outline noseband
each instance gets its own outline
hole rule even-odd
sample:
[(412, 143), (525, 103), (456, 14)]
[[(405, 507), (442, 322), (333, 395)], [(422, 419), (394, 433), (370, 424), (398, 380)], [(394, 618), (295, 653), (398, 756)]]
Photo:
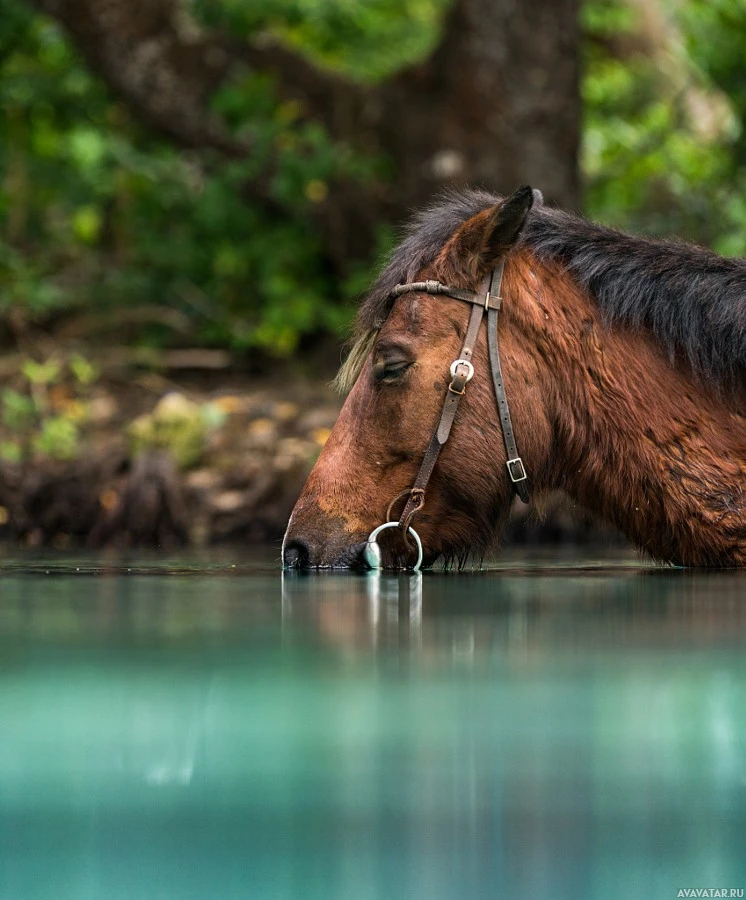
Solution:
[(413, 486), (395, 497), (389, 507), (386, 519), (391, 519), (391, 509), (398, 500), (408, 496), (399, 521), (388, 521), (374, 530), (369, 537), (364, 552), (366, 561), (372, 569), (380, 568), (381, 556), (376, 540), (379, 533), (388, 528), (399, 528), (404, 535), (411, 532), (415, 538), (419, 555), (413, 569), (419, 570), (422, 560), (422, 549), (419, 537), (411, 526), (412, 519), (424, 506), (426, 488), (442, 448), (448, 440), (459, 404), (466, 390), (466, 386), (475, 374), (472, 357), (482, 320), (487, 314), (487, 339), (493, 383), (507, 456), (506, 468), (512, 488), (524, 503), (529, 503), (527, 472), (517, 450), (501, 369), (498, 340), (498, 317), (502, 301), (500, 291), (504, 268), (504, 259), (483, 281), (478, 292), (445, 285), (437, 281), (415, 282), (397, 285), (389, 295), (394, 299), (406, 293), (419, 292), (445, 296), (471, 304), (472, 308), (463, 345), (459, 356), (450, 366), (451, 379), (438, 423), (429, 444)]

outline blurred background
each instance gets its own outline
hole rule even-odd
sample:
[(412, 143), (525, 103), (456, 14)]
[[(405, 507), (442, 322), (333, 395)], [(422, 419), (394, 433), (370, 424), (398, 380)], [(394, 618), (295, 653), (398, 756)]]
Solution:
[[(277, 540), (304, 479), (329, 434), (341, 402), (328, 388), (358, 299), (411, 211), (450, 185), (481, 185), (504, 193), (528, 181), (551, 202), (633, 231), (682, 237), (737, 256), (746, 249), (746, 3), (736, 0), (366, 0), (0, 0), (0, 534), (30, 546), (175, 545)], [(596, 524), (555, 504), (545, 520), (514, 523), (514, 538), (597, 536)]]

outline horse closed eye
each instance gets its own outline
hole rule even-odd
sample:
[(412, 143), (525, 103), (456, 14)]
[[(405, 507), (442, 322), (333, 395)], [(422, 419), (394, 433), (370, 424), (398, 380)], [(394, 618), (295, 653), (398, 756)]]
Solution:
[(389, 383), (394, 382), (401, 378), (411, 366), (413, 362), (406, 360), (381, 361), (375, 368), (375, 380), (379, 383)]

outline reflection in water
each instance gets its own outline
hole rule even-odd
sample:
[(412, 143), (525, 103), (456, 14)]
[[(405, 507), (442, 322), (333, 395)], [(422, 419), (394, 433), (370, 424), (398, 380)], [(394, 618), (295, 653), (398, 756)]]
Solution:
[(417, 646), (422, 624), (422, 604), (423, 576), (421, 572), (395, 575), (383, 575), (377, 572), (362, 576), (341, 576), (333, 579), (313, 577), (284, 573), (282, 577), (282, 596), (283, 626), (295, 629), (300, 625), (317, 629), (319, 634), (348, 649), (371, 647), (393, 640), (402, 640), (411, 647)]
[[(382, 575), (323, 577), (285, 574), (282, 585), (284, 625), (313, 632), (317, 638), (347, 651), (404, 641), (411, 648), (423, 641), (430, 653), (468, 645), (472, 657), (493, 653), (499, 644), (502, 652), (543, 658), (546, 653), (565, 655), (577, 652), (587, 657), (614, 647), (672, 647), (717, 644), (746, 637), (746, 573), (688, 572), (668, 569), (622, 567), (609, 571), (600, 568), (547, 572), (541, 569), (493, 571), (445, 576), (421, 575)], [(416, 633), (419, 641), (408, 639)]]
[(746, 609), (741, 574), (664, 570), (630, 564), (532, 567), (520, 561), (495, 571), (457, 575), (290, 576), (270, 571), (124, 575), (115, 570), (81, 578), (56, 568), (49, 576), (10, 571), (0, 584), (0, 898), (268, 897), (675, 897), (680, 888), (745, 888), (743, 837), (746, 830)]

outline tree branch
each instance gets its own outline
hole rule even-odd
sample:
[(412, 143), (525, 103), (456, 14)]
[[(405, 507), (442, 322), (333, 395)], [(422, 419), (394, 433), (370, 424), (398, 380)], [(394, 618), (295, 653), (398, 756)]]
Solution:
[(185, 146), (216, 149), (229, 156), (242, 156), (252, 151), (250, 140), (235, 138), (209, 109), (210, 97), (239, 64), (274, 75), (280, 97), (300, 101), (304, 116), (321, 120), (334, 137), (340, 104), (356, 109), (366, 90), (320, 69), (298, 55), (263, 36), (245, 43), (229, 36), (204, 31), (189, 16), (179, 0), (29, 0), (37, 9), (54, 17), (64, 26), (91, 68), (98, 72), (115, 92), (122, 96), (137, 116)]

